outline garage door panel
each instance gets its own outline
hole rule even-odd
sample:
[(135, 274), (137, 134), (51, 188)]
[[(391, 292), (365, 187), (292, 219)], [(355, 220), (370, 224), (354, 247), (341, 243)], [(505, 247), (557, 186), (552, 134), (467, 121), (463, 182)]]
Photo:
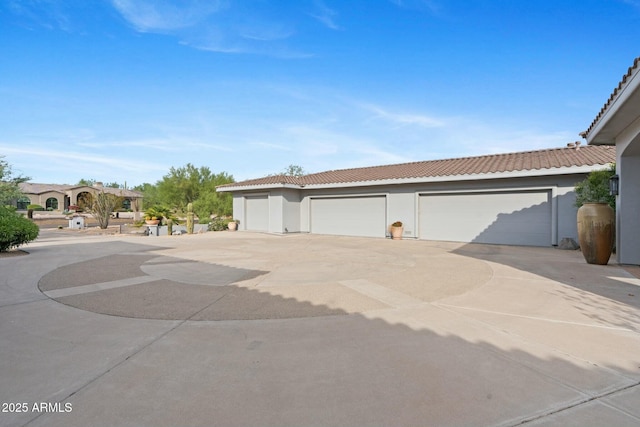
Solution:
[(467, 242), (543, 246), (551, 246), (551, 207), (548, 191), (531, 191), (529, 192), (501, 192), (437, 194), (420, 196), (420, 235), (421, 239)]
[(253, 231), (262, 231), (266, 232), (269, 231), (269, 201), (267, 195), (261, 195), (259, 196), (249, 196), (245, 197), (246, 226), (246, 230)]
[(381, 196), (361, 197), (311, 198), (311, 216), (310, 221), (312, 233), (321, 234), (369, 237), (386, 237), (386, 198)]

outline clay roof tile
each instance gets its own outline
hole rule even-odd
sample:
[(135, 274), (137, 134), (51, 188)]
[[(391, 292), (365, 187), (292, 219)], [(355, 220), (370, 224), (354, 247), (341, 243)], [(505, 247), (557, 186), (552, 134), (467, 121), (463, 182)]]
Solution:
[(327, 171), (296, 177), (280, 175), (255, 179), (223, 185), (219, 187), (236, 187), (281, 184), (289, 184), (302, 186), (362, 182), (371, 182), (387, 180), (454, 176), (549, 169), (566, 167), (604, 165), (615, 162), (615, 147), (605, 146), (579, 146), (575, 148), (562, 148), (458, 158), (426, 161), (398, 164)]

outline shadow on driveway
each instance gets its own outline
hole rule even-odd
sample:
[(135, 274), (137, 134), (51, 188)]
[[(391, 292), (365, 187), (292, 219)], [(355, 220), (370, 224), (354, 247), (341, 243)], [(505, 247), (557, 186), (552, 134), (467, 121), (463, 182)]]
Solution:
[[(269, 294), (241, 285), (242, 281), (267, 272), (236, 269), (238, 284), (197, 285), (152, 277), (149, 282), (62, 297), (79, 299), (102, 293), (90, 308), (125, 307), (133, 301), (171, 312), (171, 306), (195, 304), (194, 309), (175, 318), (206, 321), (209, 313), (230, 313), (245, 305), (243, 318), (256, 320), (209, 322), (166, 322), (87, 314), (41, 300), (0, 307), (0, 375), (4, 380), (0, 393), (2, 400), (72, 402), (72, 413), (0, 414), (0, 425), (62, 426), (107, 425), (173, 426), (178, 425), (227, 426), (338, 425), (449, 426), (472, 425), (565, 425), (569, 421), (583, 425), (634, 425), (640, 417), (636, 406), (640, 371), (633, 368), (640, 345), (637, 333), (565, 323), (537, 325), (547, 331), (566, 336), (565, 342), (577, 342), (583, 332), (594, 344), (586, 349), (579, 346), (558, 349), (505, 331), (429, 303), (375, 310), (360, 314)], [(56, 291), (117, 282), (145, 276), (142, 266), (162, 260), (148, 253), (148, 247), (129, 245), (125, 258), (115, 258), (112, 267), (122, 265), (122, 278), (108, 282), (98, 271), (110, 256), (108, 243), (85, 247), (85, 257), (94, 249), (97, 257), (63, 267), (55, 274), (42, 276), (40, 287)], [(483, 256), (492, 262), (514, 262), (500, 247), (465, 248), (464, 256)], [(614, 358), (594, 350), (603, 336), (618, 350)], [(68, 267), (75, 286), (58, 286)], [(203, 270), (220, 271), (223, 266), (198, 263)], [(28, 262), (14, 268), (28, 268)]]

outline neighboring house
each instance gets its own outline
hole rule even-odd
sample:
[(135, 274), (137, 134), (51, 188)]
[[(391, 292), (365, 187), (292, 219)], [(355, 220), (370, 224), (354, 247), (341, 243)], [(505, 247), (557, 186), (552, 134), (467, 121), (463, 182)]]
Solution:
[(233, 216), (240, 221), (239, 229), (275, 233), (300, 232), (352, 236), (387, 237), (390, 223), (401, 220), (404, 224), (404, 237), (431, 240), (540, 246), (556, 245), (564, 237), (577, 238), (574, 186), (591, 171), (602, 169), (615, 160), (615, 150), (611, 147), (582, 146), (578, 143), (564, 148), (543, 150), (330, 171), (301, 176), (272, 176), (219, 186), (216, 191), (233, 193)]
[(617, 219), (616, 254), (618, 263), (640, 265), (640, 223), (639, 219), (640, 205), (640, 56), (628, 70), (588, 129), (581, 134), (591, 145), (611, 145), (616, 147), (616, 165), (619, 178), (619, 192), (616, 211)]
[(98, 182), (94, 186), (74, 185), (42, 184), (25, 182), (20, 184), (20, 189), (26, 196), (16, 201), (16, 207), (20, 210), (25, 210), (29, 204), (37, 204), (48, 210), (63, 212), (73, 205), (78, 205), (83, 196), (87, 194), (96, 194), (102, 191), (123, 197), (123, 208), (134, 211), (139, 211), (142, 206), (143, 194), (136, 191), (107, 187)]

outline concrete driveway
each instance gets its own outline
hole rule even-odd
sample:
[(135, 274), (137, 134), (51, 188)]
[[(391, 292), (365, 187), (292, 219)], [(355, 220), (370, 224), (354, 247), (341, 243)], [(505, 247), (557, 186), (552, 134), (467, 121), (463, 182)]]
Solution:
[(640, 280), (618, 266), (587, 266), (579, 253), (548, 249), (302, 235), (279, 236), (227, 232), (165, 237), (89, 236), (62, 230), (45, 230), (40, 239), (25, 248), (30, 255), (0, 257), (0, 426), (551, 426), (638, 426), (640, 415)]

